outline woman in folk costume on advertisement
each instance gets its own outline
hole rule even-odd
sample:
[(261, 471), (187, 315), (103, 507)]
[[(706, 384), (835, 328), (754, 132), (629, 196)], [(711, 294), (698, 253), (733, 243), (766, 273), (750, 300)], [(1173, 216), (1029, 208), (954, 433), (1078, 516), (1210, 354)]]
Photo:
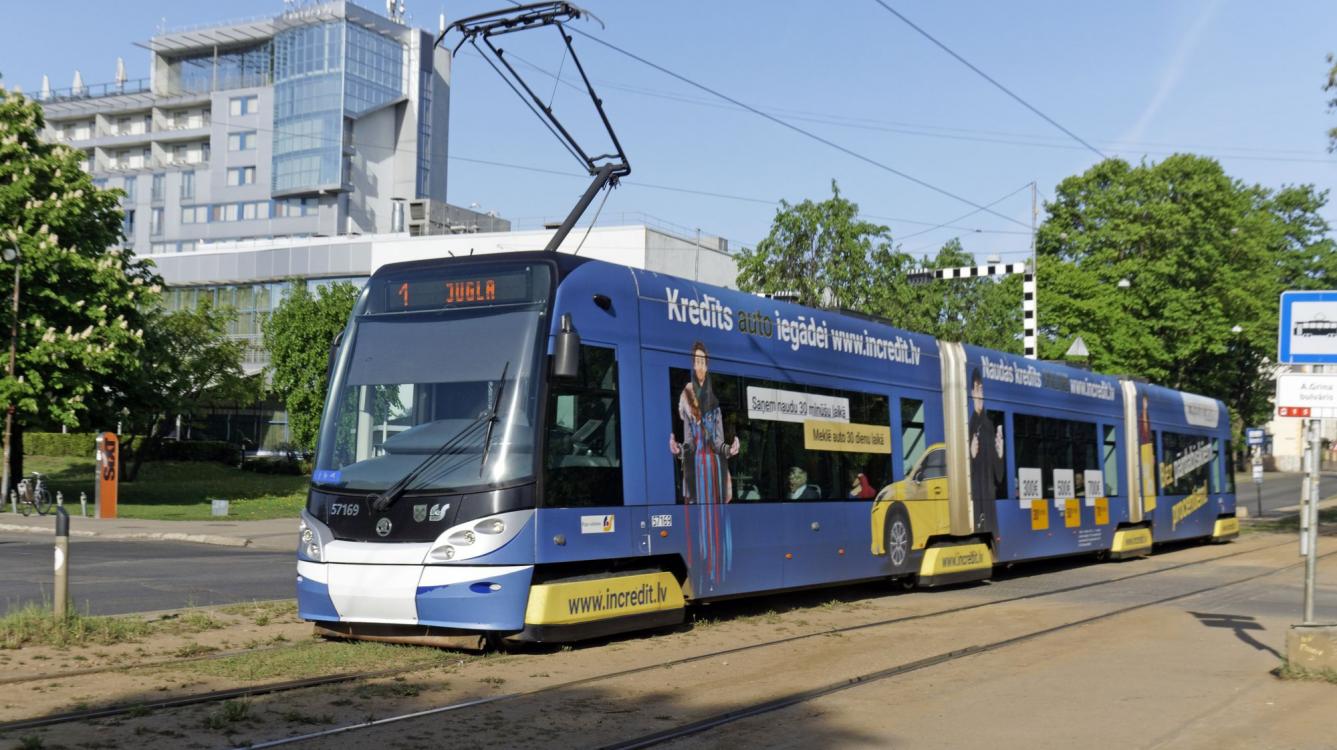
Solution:
[(683, 497), (686, 504), (702, 506), (698, 513), (695, 546), (692, 531), (692, 508), (685, 508), (689, 560), (694, 568), (700, 562), (703, 571), (702, 582), (708, 590), (721, 583), (731, 564), (732, 546), (730, 523), (721, 506), (732, 499), (731, 476), (726, 461), (740, 451), (738, 437), (726, 445), (720, 406), (709, 379), (707, 349), (701, 341), (693, 344), (693, 365), (691, 381), (684, 387), (678, 402), (678, 412), (684, 426), (682, 443), (670, 434), (669, 450), (683, 462)]

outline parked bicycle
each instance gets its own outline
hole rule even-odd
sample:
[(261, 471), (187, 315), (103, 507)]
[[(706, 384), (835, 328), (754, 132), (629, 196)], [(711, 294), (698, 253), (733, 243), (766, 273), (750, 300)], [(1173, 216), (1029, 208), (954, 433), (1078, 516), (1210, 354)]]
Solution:
[(20, 481), (17, 486), (18, 504), (20, 511), (26, 518), (34, 508), (39, 515), (45, 515), (50, 511), (52, 504), (51, 494), (46, 486), (44, 475), (34, 471), (30, 478), (26, 478)]

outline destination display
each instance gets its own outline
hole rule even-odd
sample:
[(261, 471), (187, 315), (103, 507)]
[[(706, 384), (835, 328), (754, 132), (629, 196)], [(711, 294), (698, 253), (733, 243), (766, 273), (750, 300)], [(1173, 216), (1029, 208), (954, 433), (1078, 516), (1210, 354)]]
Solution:
[(534, 300), (532, 267), (522, 267), (491, 272), (456, 274), (442, 278), (388, 279), (383, 286), (383, 307), (386, 312), (499, 305), (530, 302)]

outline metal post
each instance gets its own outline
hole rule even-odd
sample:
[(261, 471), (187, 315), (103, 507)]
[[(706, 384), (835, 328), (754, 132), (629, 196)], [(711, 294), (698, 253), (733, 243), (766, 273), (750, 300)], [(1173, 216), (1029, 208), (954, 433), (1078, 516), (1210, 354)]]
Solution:
[(1305, 572), (1304, 597), (1304, 624), (1314, 624), (1314, 593), (1316, 573), (1317, 549), (1318, 506), (1320, 495), (1321, 431), (1321, 420), (1313, 419), (1310, 423), (1310, 431), (1309, 502), (1305, 509), (1308, 521)]
[(1262, 465), (1261, 446), (1253, 446), (1252, 451), (1252, 476), (1256, 489), (1256, 498), (1257, 516), (1261, 519), (1263, 515), (1263, 509), (1261, 499), (1261, 473)]
[(69, 592), (68, 583), (69, 517), (62, 505), (56, 509), (56, 525), (54, 583), (54, 599), (53, 604), (55, 617), (63, 620), (67, 615)]
[[(13, 260), (15, 265), (12, 304), (11, 332), (7, 375), (10, 380), (14, 378), (16, 362), (17, 325), (19, 310), (20, 267), (17, 253)], [(3, 438), (3, 468), (0, 472), (0, 496), (9, 495), (11, 482), (10, 467), (12, 424), (15, 409), (12, 399), (7, 407), (4, 433)]]

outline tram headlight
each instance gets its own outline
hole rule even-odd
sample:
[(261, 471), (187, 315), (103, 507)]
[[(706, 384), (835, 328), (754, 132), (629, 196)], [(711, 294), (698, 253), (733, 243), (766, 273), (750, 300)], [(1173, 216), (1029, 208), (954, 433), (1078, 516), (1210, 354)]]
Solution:
[(454, 558), (456, 553), (454, 547), (448, 544), (433, 548), (429, 556), (437, 559), (446, 560), (450, 560)]
[(468, 546), (474, 544), (477, 539), (475, 533), (470, 530), (463, 530), (452, 533), (447, 540), (452, 544), (460, 546)]
[(320, 541), (314, 530), (308, 526), (304, 520), (299, 523), (299, 547), (305, 555), (311, 560), (319, 562), (323, 561), (323, 552)]
[(492, 535), (498, 535), (505, 532), (505, 524), (503, 520), (499, 518), (494, 518), (481, 521), (474, 526), (474, 530), (480, 533)]

